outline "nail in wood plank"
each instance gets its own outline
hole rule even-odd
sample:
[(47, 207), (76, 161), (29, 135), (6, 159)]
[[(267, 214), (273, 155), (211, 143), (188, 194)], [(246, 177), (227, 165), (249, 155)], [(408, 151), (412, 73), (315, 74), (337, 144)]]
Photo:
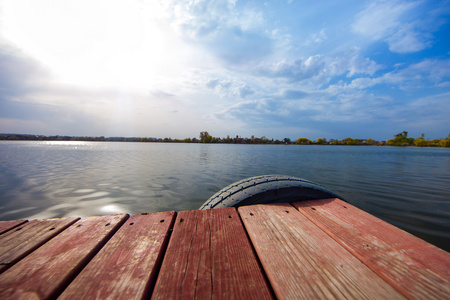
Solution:
[(245, 206), (238, 209), (245, 226), (276, 295), (279, 299), (311, 299), (315, 298), (324, 299), (338, 298), (355, 299), (389, 299), (404, 298), (399, 293), (319, 228), (289, 204), (270, 204), (262, 205)]
[(156, 273), (162, 259), (163, 254), (169, 238), (169, 231), (172, 227), (176, 213), (172, 211), (152, 214), (141, 214), (132, 216), (116, 233), (61, 295), (58, 299), (142, 299), (147, 296), (150, 288), (156, 279)]
[(0, 235), (22, 224), (28, 222), (28, 220), (14, 220), (10, 221), (0, 221)]
[(439, 299), (447, 298), (450, 293), (450, 254), (392, 225), (369, 214), (339, 199), (329, 199), (299, 202), (293, 204), (297, 209), (311, 220), (378, 274), (396, 288), (407, 297), (428, 299), (432, 298)]
[(0, 236), (0, 274), (13, 265), (18, 261), (48, 241), (79, 219), (80, 218), (61, 218), (57, 219), (52, 219), (34, 220), (25, 223), (5, 233)]
[(203, 299), (209, 298), (222, 299), (271, 299), (272, 295), (247, 237), (235, 208), (190, 211), (183, 211), (178, 214), (173, 231), (153, 294), (152, 299), (198, 298)]
[(30, 254), (0, 275), (0, 294), (2, 299), (33, 298), (41, 298), (43, 299), (54, 298), (62, 291), (87, 263), (126, 219), (128, 215), (121, 215), (90, 217), (83, 218), (71, 226)]

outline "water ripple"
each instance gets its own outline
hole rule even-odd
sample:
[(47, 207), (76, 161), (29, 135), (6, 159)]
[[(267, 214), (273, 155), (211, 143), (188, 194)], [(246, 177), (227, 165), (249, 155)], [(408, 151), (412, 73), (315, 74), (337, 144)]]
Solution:
[(128, 212), (132, 214), (144, 212), (197, 209), (206, 199), (225, 186), (243, 178), (265, 174), (285, 174), (315, 181), (334, 191), (356, 206), (445, 249), (450, 250), (450, 149), (374, 147), (258, 145), (226, 145), (139, 143), (51, 142), (7, 142), (0, 142), (0, 219), (43, 218), (96, 215)]

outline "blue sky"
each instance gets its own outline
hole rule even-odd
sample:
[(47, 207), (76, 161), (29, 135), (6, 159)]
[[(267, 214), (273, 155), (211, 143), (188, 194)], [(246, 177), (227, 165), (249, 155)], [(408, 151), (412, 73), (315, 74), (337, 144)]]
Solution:
[(287, 0), (270, 1), (208, 0), (187, 1), (167, 0), (160, 1), (70, 0), (0, 0), (0, 132), (57, 135), (105, 136), (196, 137), (204, 130), (217, 137), (234, 136), (280, 138), (371, 138), (385, 140), (404, 130), (416, 138), (423, 132), (427, 138), (445, 138), (450, 132), (450, 1), (309, 1)]

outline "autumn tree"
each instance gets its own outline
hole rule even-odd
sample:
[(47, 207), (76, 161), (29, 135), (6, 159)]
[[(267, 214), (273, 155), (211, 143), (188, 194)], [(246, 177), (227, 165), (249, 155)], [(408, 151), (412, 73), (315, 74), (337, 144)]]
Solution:
[(297, 139), (296, 143), (299, 144), (304, 144), (302, 145), (307, 144), (311, 144), (311, 141), (309, 139), (305, 138), (300, 138), (298, 139)]
[(421, 136), (421, 137), (414, 140), (414, 145), (418, 147), (424, 147), (428, 146), (428, 142), (426, 141), (423, 132)]
[(443, 147), (450, 147), (450, 133), (447, 138), (442, 140), (441, 139), (440, 145)]

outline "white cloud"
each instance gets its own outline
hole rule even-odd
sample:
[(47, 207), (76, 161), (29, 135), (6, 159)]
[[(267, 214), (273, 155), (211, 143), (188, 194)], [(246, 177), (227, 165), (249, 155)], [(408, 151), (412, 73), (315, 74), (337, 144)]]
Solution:
[(205, 50), (227, 63), (236, 64), (259, 59), (268, 55), (273, 51), (274, 41), (269, 33), (265, 31), (264, 20), (263, 14), (260, 10), (248, 7), (237, 9), (235, 1), (206, 0), (194, 1), (196, 2), (177, 1), (173, 1), (172, 5), (168, 6), (172, 16), (171, 20), (172, 25), (181, 37), (190, 43), (203, 46)]
[(215, 78), (213, 79), (209, 79), (205, 82), (205, 86), (208, 88), (213, 89), (219, 84), (219, 79)]
[(191, 38), (200, 38), (215, 34), (224, 28), (228, 28), (239, 27), (242, 31), (260, 30), (264, 22), (264, 18), (262, 12), (256, 9), (247, 8), (238, 10), (236, 6), (236, 1), (226, 0), (203, 0), (193, 1), (175, 0), (168, 3), (167, 8), (170, 12), (172, 24), (178, 30), (182, 31), (183, 35), (186, 35)]
[(322, 55), (315, 55), (309, 57), (305, 59), (297, 59), (292, 62), (288, 62), (284, 60), (270, 66), (268, 70), (262, 70), (261, 74), (269, 74), (274, 77), (279, 77), (286, 78), (292, 81), (300, 81), (318, 76), (322, 74), (326, 71), (326, 63)]
[(325, 29), (322, 29), (320, 32), (316, 33), (312, 33), (309, 37), (305, 42), (304, 44), (307, 46), (314, 44), (319, 44), (325, 42), (328, 38), (327, 33), (326, 35)]
[(225, 98), (232, 98), (239, 97), (244, 98), (254, 93), (250, 86), (243, 81), (236, 78), (231, 77), (221, 74), (220, 79), (216, 77), (206, 79), (204, 85), (207, 89), (211, 90), (222, 99)]
[(426, 59), (418, 63), (405, 66), (404, 68), (386, 73), (378, 77), (372, 78), (357, 78), (353, 80), (349, 86), (351, 88), (363, 89), (380, 84), (384, 84), (393, 85), (401, 89), (418, 89), (427, 86), (428, 88), (433, 87), (443, 87), (447, 86), (450, 79), (450, 59), (445, 60), (437, 59)]
[(400, 27), (390, 36), (386, 37), (386, 41), (387, 41), (389, 45), (389, 49), (394, 52), (403, 53), (417, 52), (429, 47), (431, 44), (431, 40), (430, 36), (425, 33), (421, 33), (415, 32), (413, 24), (405, 24)]
[(450, 92), (445, 92), (434, 95), (421, 97), (394, 109), (390, 109), (393, 111), (393, 120), (401, 120), (403, 128), (408, 128), (411, 136), (420, 136), (420, 134), (425, 133), (427, 139), (431, 137), (428, 134), (435, 136), (432, 138), (446, 138), (450, 131), (450, 119), (447, 114), (450, 110)]
[(239, 94), (241, 98), (246, 98), (246, 97), (251, 95), (255, 93), (255, 91), (249, 86), (245, 84), (243, 86), (239, 87)]
[(283, 78), (291, 82), (305, 82), (309, 81), (316, 85), (326, 85), (332, 77), (346, 74), (348, 78), (361, 74), (372, 75), (376, 72), (381, 69), (381, 66), (371, 59), (362, 57), (358, 48), (354, 48), (345, 52), (337, 53), (330, 55), (314, 55), (307, 58), (300, 58), (290, 62), (285, 60), (276, 63), (264, 65), (254, 72), (260, 76), (266, 76), (276, 78)]
[(358, 52), (356, 50), (354, 55), (350, 56), (348, 60), (345, 58), (343, 59), (344, 63), (344, 68), (347, 68), (349, 72), (348, 75), (350, 77), (356, 74), (365, 74), (372, 75), (383, 67), (379, 65), (374, 61), (368, 58), (361, 57)]
[(417, 12), (418, 9), (424, 9), (421, 5), (424, 1), (396, 1), (398, 0), (386, 1), (379, 1), (371, 2), (367, 8), (358, 14), (352, 27), (353, 31), (374, 40), (383, 40), (387, 42), (391, 51), (401, 53), (417, 52), (431, 46), (431, 34), (426, 31), (430, 28), (425, 20), (422, 19)]

